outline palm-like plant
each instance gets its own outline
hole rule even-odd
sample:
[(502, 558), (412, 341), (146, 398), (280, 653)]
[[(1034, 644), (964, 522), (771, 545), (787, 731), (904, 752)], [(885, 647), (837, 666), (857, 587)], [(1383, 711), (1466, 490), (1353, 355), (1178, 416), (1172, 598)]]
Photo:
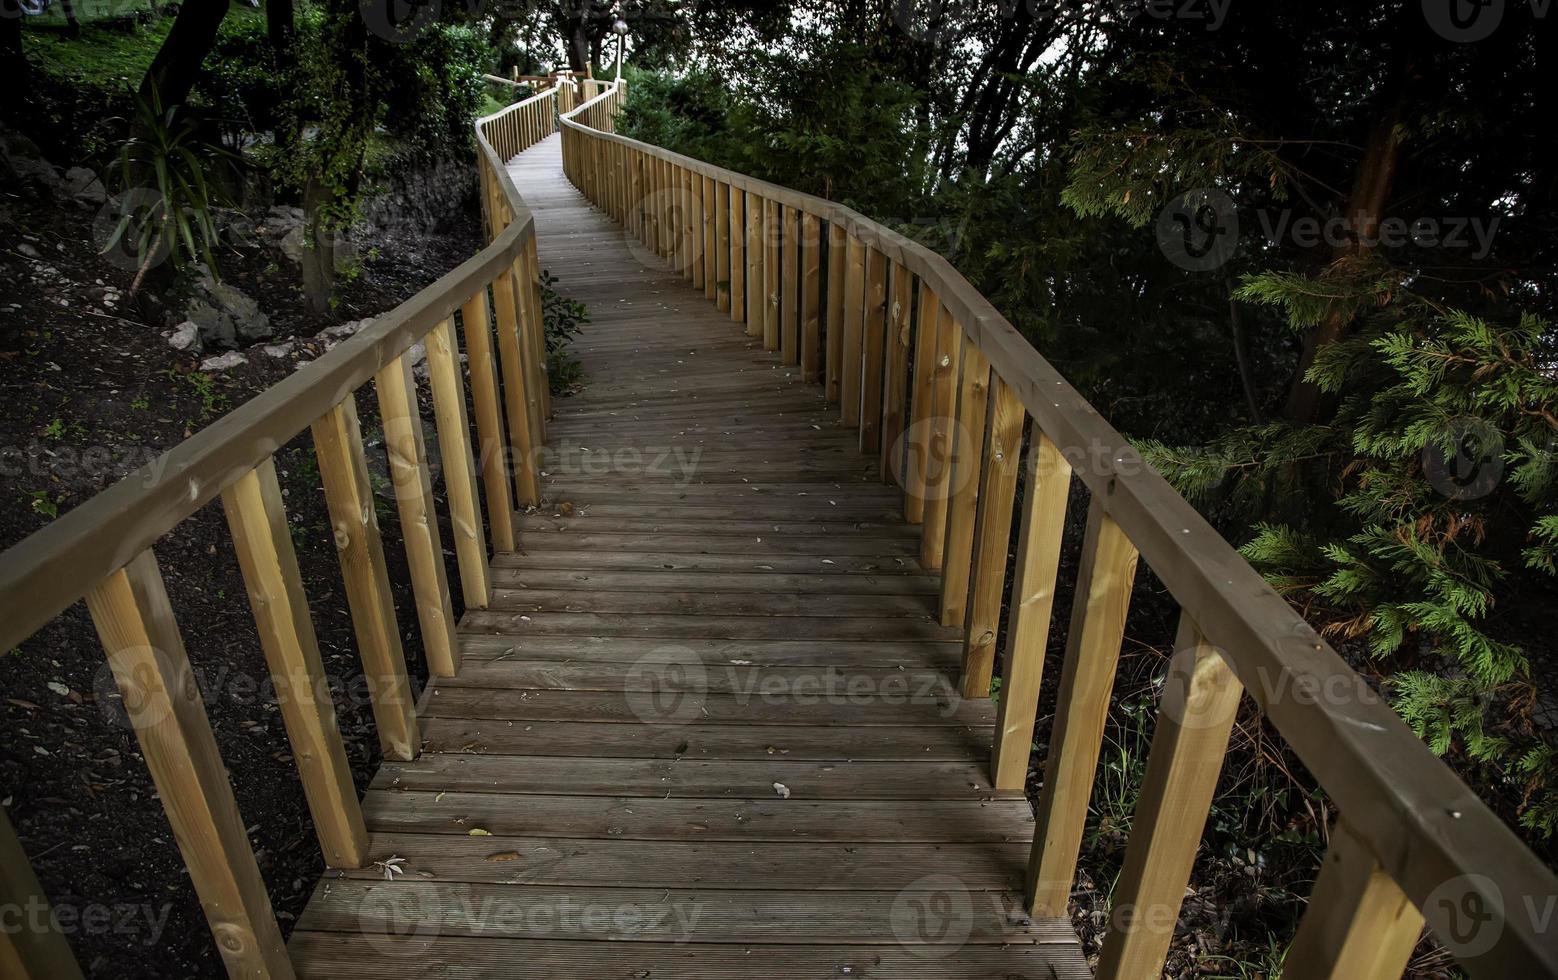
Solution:
[(116, 200), (121, 214), (103, 250), (105, 254), (123, 244), (134, 253), (136, 271), (128, 293), (136, 296), (149, 270), (166, 258), (178, 266), (200, 259), (216, 275), (214, 250), (219, 238), (213, 219), (214, 208), (231, 204), (233, 199), (223, 169), (235, 174), (240, 158), (206, 137), (198, 117), (182, 105), (165, 106), (155, 89), (148, 95), (134, 95), (136, 111), (118, 158), (122, 189)]

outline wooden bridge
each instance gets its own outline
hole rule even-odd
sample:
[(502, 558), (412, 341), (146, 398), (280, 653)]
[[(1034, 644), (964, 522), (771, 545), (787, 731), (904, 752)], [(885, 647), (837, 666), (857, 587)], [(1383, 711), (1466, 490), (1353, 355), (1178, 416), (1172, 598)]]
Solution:
[[(1426, 918), (1475, 977), (1558, 976), (1558, 945), (1537, 913), (1558, 882), (1240, 558), (944, 260), (846, 208), (612, 135), (622, 89), (587, 81), (583, 105), (554, 88), (477, 124), (488, 248), (372, 327), (171, 452), (161, 479), (133, 476), (0, 557), (0, 640), (12, 647), (85, 594), (224, 962), (233, 976), (1065, 978), (1090, 974), (1067, 911), (1138, 556), (1155, 570), (1184, 612), (1098, 974), (1112, 978), (1160, 975), (1240, 698), (1254, 697), (1341, 810), (1309, 909), (1290, 945), (1285, 977), (1399, 977)], [(221, 497), (328, 867), (287, 943), (282, 941), (151, 551), (175, 524)], [(385, 760), (363, 800), (355, 793), (322, 672), (270, 453), (311, 428)], [(1086, 531), (1038, 812), (1023, 796), (1071, 477), (1088, 491)], [(417, 608), (393, 607), (352, 394), (370, 380), (378, 393)], [(546, 386), (540, 269), (589, 306), (584, 393), (552, 403)], [(424, 340), (464, 618), (456, 625), (409, 350)], [(45, 978), (81, 975), (58, 933), (0, 931), (0, 976)], [(40, 897), (11, 829), (0, 820), (0, 903)], [(398, 640), (397, 615), (416, 616), (434, 678), (414, 700)], [(1005, 678), (998, 709), (988, 696), (999, 652)]]

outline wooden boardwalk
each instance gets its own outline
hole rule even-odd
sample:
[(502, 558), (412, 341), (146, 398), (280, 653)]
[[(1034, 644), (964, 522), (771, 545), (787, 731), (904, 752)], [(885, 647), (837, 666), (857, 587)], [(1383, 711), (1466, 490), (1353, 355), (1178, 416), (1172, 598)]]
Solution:
[(421, 700), (424, 751), (414, 763), (386, 762), (364, 800), (373, 860), (393, 866), (326, 873), (290, 941), (300, 975), (571, 978), (856, 977), (1078, 978), (1089, 974), (1069, 922), (1028, 920), (1020, 896), (1034, 822), (1026, 800), (992, 790), (986, 769), (994, 716), (990, 701), (962, 702), (955, 693), (962, 635), (934, 621), (937, 579), (917, 566), (918, 532), (903, 521), (899, 500), (820, 394), (587, 202), (563, 179), (557, 135), (515, 160), (510, 169), (536, 218), (541, 262), (592, 316), (576, 346), (588, 379), (583, 394), (555, 401), (541, 512), (520, 516), (521, 553), (495, 558), (496, 600), (461, 623), (465, 663), (458, 677), (435, 681)]

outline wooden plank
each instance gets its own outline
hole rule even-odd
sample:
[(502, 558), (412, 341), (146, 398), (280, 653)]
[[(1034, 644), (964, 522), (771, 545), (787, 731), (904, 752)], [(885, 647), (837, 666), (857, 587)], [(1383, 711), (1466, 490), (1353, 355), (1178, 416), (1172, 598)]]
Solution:
[(952, 492), (954, 432), (962, 371), (960, 362), (965, 348), (961, 327), (941, 308), (937, 316), (936, 355), (927, 449), (924, 457), (925, 485), (922, 533), (921, 562), (927, 569), (941, 569), (946, 535), (948, 509)]
[(47, 898), (31, 867), (4, 808), (0, 806), (0, 909), (8, 910), (5, 927), (0, 929), (0, 975), (13, 980), (81, 980), (83, 974), (58, 923), (54, 918)]
[(1071, 476), (1071, 465), (1050, 440), (1034, 428), (1027, 461), (1025, 492), (1006, 645), (1006, 668), (992, 753), (993, 781), (1000, 789), (1019, 789), (1025, 785), (1047, 648)]
[(685, 637), (740, 639), (772, 639), (799, 634), (815, 639), (850, 640), (878, 639), (907, 641), (955, 638), (958, 632), (935, 624), (907, 618), (855, 617), (776, 617), (679, 614), (547, 613), (534, 615), (493, 611), (470, 611), (462, 621), (462, 629), (473, 632), (490, 632), (522, 637), (589, 634), (590, 630), (601, 636), (651, 636), (679, 639)]
[(376, 513), (377, 501), (368, 472), (354, 397), (349, 395), (336, 409), (316, 422), (312, 428), (315, 450), (332, 525), (354, 631), (370, 691), (380, 747), (386, 758), (414, 759), (419, 741), (415, 713)]
[(293, 971), (223, 765), (155, 557), (147, 550), (89, 592), (85, 601), (104, 647), (147, 766), (160, 795), (175, 838), (229, 974), (234, 977), (291, 978)]
[(780, 206), (776, 209), (780, 219), (782, 237), (781, 246), (782, 252), (779, 288), (779, 328), (781, 359), (785, 364), (799, 364), (801, 356), (801, 321), (799, 307), (800, 284), (799, 277), (800, 229), (797, 210), (792, 207)]
[[(1173, 659), (1163, 688), (1147, 771), (1134, 814), (1125, 863), (1114, 892), (1113, 905), (1121, 914), (1111, 915), (1098, 969), (1099, 977), (1115, 980), (1161, 974), (1215, 791), (1242, 690), (1221, 652), (1208, 644), (1188, 617), (1182, 615)], [(1399, 976), (1406, 963), (1404, 958), (1392, 976)], [(1416, 940), (1416, 929), (1406, 951)]]
[(731, 321), (738, 323), (744, 322), (747, 315), (747, 283), (749, 266), (746, 248), (745, 195), (740, 189), (729, 188), (730, 265), (731, 295), (729, 312)]
[(490, 608), (495, 612), (528, 613), (588, 613), (683, 614), (713, 616), (810, 617), (847, 616), (923, 620), (934, 610), (934, 600), (924, 596), (879, 594), (863, 595), (814, 594), (808, 595), (781, 594), (771, 591), (692, 593), (555, 589), (532, 587), (500, 590)]
[(702, 276), (705, 299), (715, 302), (720, 278), (718, 271), (716, 236), (716, 215), (718, 211), (715, 182), (712, 177), (705, 176), (701, 180), (700, 216), (702, 223), (702, 244), (701, 255), (703, 266)]
[(739, 227), (739, 222), (732, 223), (732, 200), (729, 183), (718, 182), (715, 201), (716, 231), (714, 249), (716, 264), (716, 308), (721, 312), (730, 312), (732, 308), (733, 271), (732, 258), (732, 227)]
[(944, 625), (963, 626), (966, 618), (976, 520), (986, 458), (985, 451), (991, 395), (990, 380), (992, 376), (988, 362), (964, 334), (951, 456), (946, 523), (941, 559), (943, 577), (941, 621)]
[(865, 265), (863, 295), (862, 358), (860, 448), (865, 454), (879, 454), (884, 396), (884, 376), (887, 343), (886, 330), (886, 258), (877, 250), (866, 248), (863, 256)]
[(828, 260), (826, 325), (825, 398), (829, 404), (839, 404), (842, 394), (842, 378), (843, 372), (845, 283), (847, 264), (847, 238), (842, 226), (834, 222), (828, 222)]
[(851, 236), (847, 243), (843, 289), (841, 370), (840, 393), (842, 422), (848, 426), (860, 426), (863, 364), (865, 285), (865, 264), (864, 247), (858, 239)]
[(762, 337), (764, 332), (765, 288), (765, 266), (766, 250), (763, 238), (763, 199), (749, 191), (745, 193), (747, 285), (746, 334), (753, 337)]
[(535, 838), (566, 837), (581, 840), (687, 840), (757, 844), (771, 842), (944, 843), (1024, 843), (1033, 833), (1031, 809), (1024, 800), (921, 800), (912, 809), (897, 801), (845, 800), (809, 801), (782, 798), (770, 790), (767, 798), (734, 800), (629, 796), (528, 795), (520, 802), (511, 794), (488, 792), (421, 791), (398, 789), (369, 791), (365, 802), (374, 833), (466, 835), (472, 826), (488, 830), (492, 835)]
[[(932, 974), (927, 974), (927, 955), (885, 936), (881, 945), (826, 946), (671, 943), (637, 943), (630, 946), (610, 941), (544, 940), (407, 936), (397, 931), (393, 936), (299, 931), (292, 947), (310, 977), (335, 978), (356, 970), (387, 979), (424, 976), (426, 962), (445, 964), (449, 980), (528, 980), (540, 976), (562, 980), (599, 980), (607, 969), (624, 975), (689, 980), (727, 980), (732, 977), (753, 976), (783, 980), (832, 976), (874, 976), (900, 978), (933, 975), (939, 980), (982, 980), (992, 977), (1032, 980), (1080, 980), (1090, 975), (1080, 949), (1059, 942), (1003, 946), (977, 945), (936, 947)], [(929, 926), (940, 929), (937, 919)]]
[(687, 199), (689, 203), (688, 221), (689, 249), (687, 260), (690, 266), (691, 282), (695, 290), (703, 292), (706, 286), (706, 260), (708, 256), (704, 247), (706, 220), (706, 209), (704, 205), (704, 179), (689, 169), (685, 174)]
[(422, 433), (422, 422), (409, 358), (405, 357), (378, 373), (376, 385), (392, 482), (394, 487), (421, 632), (431, 674), (435, 676), (453, 676), (459, 669), (459, 652), (454, 633), (455, 626)]
[(461, 323), (464, 332), (478, 440), (478, 457), (494, 548), (499, 551), (512, 551), (515, 547), (515, 533), (513, 521), (513, 501), (509, 488), (509, 459), (505, 449), (506, 443), (487, 291), (484, 287), (461, 307)]
[(780, 351), (782, 326), (780, 319), (781, 241), (783, 233), (780, 223), (780, 206), (771, 199), (765, 199), (763, 206), (763, 246), (764, 250), (763, 307), (763, 349), (770, 351)]
[(960, 645), (954, 641), (912, 641), (870, 640), (847, 642), (801, 639), (736, 639), (680, 637), (674, 647), (649, 637), (549, 636), (537, 641), (516, 637), (471, 632), (462, 634), (462, 648), (468, 658), (481, 659), (522, 655), (529, 660), (549, 659), (561, 662), (607, 663), (633, 663), (650, 652), (662, 659), (681, 655), (689, 663), (743, 659), (759, 666), (788, 664), (852, 666), (937, 666), (951, 669), (959, 663)]
[(359, 867), (366, 855), (366, 832), (308, 606), (273, 462), (267, 461), (224, 492), (222, 501), (262, 647), (277, 693), (277, 699), (327, 867)]
[(915, 331), (909, 418), (903, 462), (902, 483), (905, 495), (905, 516), (910, 525), (923, 523), (925, 513), (936, 390), (935, 383), (939, 355), (937, 348), (939, 327), (937, 318), (940, 308), (933, 289), (923, 280), (919, 284), (917, 308), (914, 314)]
[[(424, 725), (425, 751), (538, 756), (671, 759), (680, 757), (763, 761), (774, 757), (792, 760), (931, 761), (983, 761), (991, 732), (986, 726), (853, 726), (809, 727), (735, 723), (722, 725), (703, 723), (679, 729), (607, 722), (551, 722), (543, 725), (509, 726), (506, 721), (433, 717)], [(533, 806), (512, 814), (515, 821), (532, 821), (538, 817)], [(1031, 839), (1031, 806), (1020, 813), (1028, 828), (1017, 837)], [(917, 808), (912, 815), (899, 806), (893, 810), (903, 818), (924, 816), (928, 811)], [(839, 827), (839, 834), (858, 834), (856, 826)], [(972, 827), (958, 840), (976, 840)]]
[(986, 431), (984, 481), (978, 495), (967, 621), (962, 689), (964, 698), (988, 697), (995, 660), (995, 647), (1003, 602), (1025, 412), (1002, 378), (992, 375)]
[(589, 571), (503, 568), (495, 570), (495, 585), (503, 589), (575, 589), (581, 594), (616, 592), (670, 593), (667, 598), (693, 594), (732, 592), (764, 592), (788, 595), (931, 596), (937, 594), (937, 583), (929, 576), (905, 574), (864, 575), (843, 577), (829, 574), (791, 574), (775, 572), (688, 572), (669, 570), (647, 571)]
[[(1349, 825), (1345, 814), (1332, 829), (1330, 844), (1305, 913), (1284, 961), (1283, 977), (1298, 980), (1390, 980), (1402, 976), (1423, 928), (1423, 917)], [(1486, 919), (1477, 928), (1487, 928)]]
[(883, 394), (881, 449), (881, 477), (884, 483), (899, 484), (903, 466), (905, 423), (908, 413), (910, 349), (913, 341), (911, 313), (913, 280), (901, 266), (894, 264), (891, 270), (890, 295), (886, 302), (886, 373)]
[(468, 608), (484, 608), (490, 600), (491, 584), (481, 506), (477, 491), (475, 462), (472, 456), (460, 357), (451, 321), (444, 321), (426, 338), (426, 347), (430, 386), (439, 438), (439, 447), (464, 602)]
[(748, 700), (769, 697), (803, 700), (831, 700), (839, 703), (932, 704), (956, 711), (954, 674), (941, 668), (807, 666), (758, 666), (742, 663), (721, 662), (702, 664), (702, 669), (678, 670), (688, 658), (680, 654), (669, 654), (677, 663), (660, 663), (656, 657), (634, 665), (615, 663), (562, 664), (545, 658), (531, 660), (520, 650), (512, 655), (487, 659), (466, 666), (459, 677), (441, 679), (436, 688), (441, 693), (463, 688), (502, 691), (512, 690), (622, 693), (691, 692), (698, 694), (727, 694)]
[(820, 314), (821, 292), (821, 227), (818, 218), (810, 213), (802, 213), (800, 228), (801, 243), (800, 320), (801, 341), (800, 358), (803, 380), (810, 385), (821, 381), (822, 363), (822, 338)]
[(1066, 914), (1114, 680), (1137, 563), (1137, 550), (1107, 514), (1102, 501), (1095, 496), (1090, 504), (1057, 703), (1057, 709), (1036, 817), (1037, 824), (1025, 892), (1030, 910), (1058, 910), (1054, 914)]
[(496, 313), (496, 329), (509, 437), (510, 461), (513, 471), (516, 503), (522, 507), (539, 503), (538, 453), (539, 445), (536, 439), (536, 430), (529, 413), (529, 399), (525, 390), (529, 383), (523, 363), (519, 335), (519, 310), (516, 300), (514, 277), (507, 272), (492, 282), (493, 300)]

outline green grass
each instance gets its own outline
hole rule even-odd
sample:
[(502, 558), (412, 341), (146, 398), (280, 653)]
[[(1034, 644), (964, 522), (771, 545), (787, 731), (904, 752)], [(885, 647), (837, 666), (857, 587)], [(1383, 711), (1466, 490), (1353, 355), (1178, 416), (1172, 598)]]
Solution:
[[(151, 13), (152, 6), (149, 0), (75, 0), (73, 6), (78, 21), (84, 26), (95, 22), (112, 20), (140, 13)], [(67, 24), (63, 8), (56, 0), (42, 15), (27, 18), (26, 23), (30, 25), (64, 28)]]
[(25, 30), (23, 37), (24, 48), (30, 60), (45, 73), (65, 83), (99, 88), (138, 85), (172, 26), (172, 18), (165, 18), (148, 25), (138, 27), (131, 31), (85, 25), (80, 36), (74, 40), (52, 31)]

